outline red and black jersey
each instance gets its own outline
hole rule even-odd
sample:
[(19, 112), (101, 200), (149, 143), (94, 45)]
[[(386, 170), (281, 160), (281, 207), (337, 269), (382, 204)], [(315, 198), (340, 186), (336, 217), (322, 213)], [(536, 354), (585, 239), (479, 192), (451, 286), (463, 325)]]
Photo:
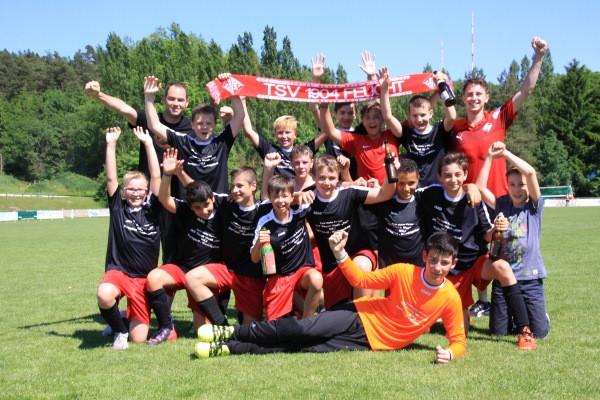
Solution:
[[(468, 159), (468, 173), (466, 183), (472, 183), (476, 182), (477, 177), (492, 143), (498, 141), (504, 142), (505, 138), (505, 133), (512, 123), (518, 114), (513, 109), (513, 103), (512, 98), (503, 106), (498, 108), (491, 113), (484, 111), (484, 117), (476, 124), (472, 126), (467, 122), (466, 117), (456, 121), (453, 130), (453, 143), (452, 147), (453, 151), (465, 153)], [(506, 169), (506, 162), (504, 158), (493, 159), (489, 175), (487, 186), (497, 198), (509, 193), (505, 177)]]
[(146, 277), (149, 272), (157, 266), (160, 246), (160, 240), (159, 217), (162, 207), (154, 194), (150, 194), (149, 203), (145, 203), (140, 207), (132, 209), (121, 196), (121, 189), (120, 185), (112, 196), (108, 196), (110, 217), (108, 241), (105, 264), (105, 271), (118, 270), (133, 278)]
[(484, 239), (484, 235), (492, 226), (492, 221), (483, 202), (474, 208), (469, 205), (465, 192), (458, 198), (450, 198), (442, 185), (433, 185), (416, 192), (415, 196), (421, 203), (423, 208), (428, 231), (432, 233), (441, 230), (446, 231), (452, 236), (459, 241), (458, 262), (454, 269), (450, 271), (450, 275), (456, 275), (472, 266), (478, 257), (487, 253), (487, 243)]
[(309, 237), (306, 226), (305, 217), (308, 211), (308, 204), (297, 208), (290, 208), (290, 216), (288, 221), (281, 221), (276, 218), (272, 210), (267, 214), (259, 219), (255, 232), (253, 242), (253, 246), (257, 241), (261, 229), (265, 228), (270, 231), (270, 243), (274, 250), (276, 267), (277, 273), (283, 275), (291, 275), (303, 266), (314, 266), (314, 259)]

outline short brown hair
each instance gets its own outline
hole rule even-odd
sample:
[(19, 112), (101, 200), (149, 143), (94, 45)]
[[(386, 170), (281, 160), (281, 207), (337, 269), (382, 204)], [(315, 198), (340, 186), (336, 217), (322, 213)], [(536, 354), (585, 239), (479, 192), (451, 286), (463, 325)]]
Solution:
[(420, 107), (424, 105), (428, 106), (429, 109), (431, 109), (431, 103), (428, 98), (422, 95), (415, 95), (410, 99), (408, 105), (410, 110), (410, 107)]
[(307, 145), (301, 144), (299, 145), (294, 145), (290, 153), (290, 160), (293, 161), (296, 157), (305, 155), (312, 159), (313, 157), (313, 152)]
[(207, 103), (203, 103), (196, 106), (192, 109), (192, 121), (195, 121), (198, 115), (202, 114), (209, 115), (213, 115), (215, 122), (217, 121), (217, 117), (218, 115), (217, 110), (214, 106)]
[(240, 175), (243, 175), (248, 183), (250, 184), (253, 182), (257, 182), (258, 178), (255, 169), (249, 166), (241, 166), (237, 168), (236, 168), (230, 172), (230, 180), (232, 181)]
[(507, 178), (511, 175), (517, 175), (522, 176), (522, 173), (514, 166), (512, 166), (508, 168), (505, 174), (506, 179)]
[(457, 164), (466, 174), (468, 167), (468, 162), (467, 158), (465, 154), (461, 152), (456, 152), (452, 153), (448, 153), (444, 156), (443, 156), (438, 165), (438, 174), (442, 174), (442, 168), (448, 165)]
[(371, 100), (366, 103), (362, 106), (360, 111), (361, 117), (362, 119), (370, 110), (375, 109), (381, 111), (381, 108), (379, 100)]
[(165, 97), (167, 96), (170, 88), (174, 86), (175, 87), (179, 87), (185, 90), (186, 99), (188, 99), (189, 93), (188, 88), (183, 82), (177, 81), (172, 81), (166, 86), (165, 91)]
[(345, 106), (350, 106), (354, 109), (355, 113), (357, 109), (357, 106), (355, 102), (342, 102), (338, 103), (334, 103), (334, 113), (337, 113), (338, 110)]
[(276, 175), (269, 179), (267, 186), (267, 193), (269, 196), (278, 194), (282, 192), (288, 192), (293, 193), (295, 185), (294, 181), (291, 177), (284, 175)]
[(484, 87), (485, 92), (488, 93), (488, 85), (485, 80), (481, 78), (476, 77), (474, 78), (470, 78), (466, 80), (464, 85), (463, 88), (463, 93), (465, 92), (469, 85), (480, 85), (483, 89)]
[(313, 166), (313, 172), (316, 174), (320, 169), (326, 168), (330, 171), (339, 174), (340, 170), (339, 165), (337, 161), (333, 156), (329, 155), (322, 155), (315, 159)]

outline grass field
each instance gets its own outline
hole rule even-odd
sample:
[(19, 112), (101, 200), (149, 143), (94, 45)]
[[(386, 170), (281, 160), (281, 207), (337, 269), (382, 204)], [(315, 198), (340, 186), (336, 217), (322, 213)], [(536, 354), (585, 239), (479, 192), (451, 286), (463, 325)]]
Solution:
[(5, 211), (43, 210), (81, 209), (102, 208), (103, 206), (91, 197), (69, 196), (33, 195), (29, 197), (17, 195), (0, 195), (0, 212)]
[(0, 269), (4, 289), (0, 299), (0, 323), (3, 329), (0, 338), (0, 398), (112, 398), (283, 399), (320, 399), (515, 398), (538, 399), (600, 398), (600, 353), (597, 306), (600, 302), (598, 249), (600, 245), (600, 208), (551, 208), (545, 210), (542, 252), (550, 277), (546, 281), (547, 299), (552, 328), (547, 339), (538, 341), (538, 350), (530, 352), (517, 351), (515, 337), (494, 338), (488, 335), (486, 317), (475, 319), (465, 355), (446, 366), (432, 364), (434, 346), (448, 343), (438, 327), (407, 349), (394, 352), (355, 352), (253, 356), (237, 356), (200, 360), (192, 355), (195, 339), (185, 334), (191, 317), (183, 293), (178, 294), (173, 305), (173, 314), (181, 339), (155, 347), (132, 343), (128, 351), (112, 351), (111, 340), (99, 335), (104, 326), (96, 306), (95, 290), (102, 275), (108, 218), (0, 223)]

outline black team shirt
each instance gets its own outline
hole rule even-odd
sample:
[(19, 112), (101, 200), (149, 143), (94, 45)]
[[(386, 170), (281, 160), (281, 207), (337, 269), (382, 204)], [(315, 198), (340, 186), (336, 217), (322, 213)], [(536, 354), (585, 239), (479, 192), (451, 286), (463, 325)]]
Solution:
[(195, 137), (191, 137), (185, 133), (181, 133), (167, 128), (167, 143), (178, 150), (178, 159), (185, 159), (184, 170), (193, 180), (201, 180), (208, 184), (215, 193), (224, 193), (228, 192), (228, 176), (227, 163), (230, 150), (234, 142), (235, 138), (232, 133), (229, 123), (220, 134), (212, 137), (207, 142), (199, 142)]
[(349, 236), (348, 241), (345, 247), (348, 254), (353, 255), (358, 251), (366, 248), (365, 243), (360, 234), (360, 229), (351, 229), (351, 227), (358, 224), (357, 208), (364, 203), (368, 194), (369, 188), (353, 187), (337, 188), (333, 195), (328, 199), (321, 198), (315, 189), (315, 199), (310, 208), (307, 219), (313, 231), (320, 253), (323, 269), (323, 273), (328, 273), (334, 270), (337, 266), (337, 262), (329, 245), (328, 239), (335, 231), (342, 230), (349, 232)]
[(252, 246), (256, 227), (259, 219), (270, 211), (272, 207), (270, 203), (261, 204), (257, 203), (249, 207), (242, 207), (236, 203), (226, 201), (221, 206), (220, 211), (223, 217), (222, 254), (223, 260), (230, 271), (243, 276), (252, 277), (263, 277), (260, 263), (253, 263), (250, 256)]
[(221, 251), (222, 217), (218, 209), (224, 199), (220, 196), (214, 195), (214, 211), (208, 219), (203, 219), (197, 216), (191, 209), (187, 203), (180, 202), (176, 202), (176, 211), (175, 215), (182, 228), (180, 235), (179, 251), (174, 263), (185, 273), (196, 267), (206, 264), (220, 262), (222, 258)]
[(146, 277), (149, 272), (157, 266), (158, 262), (160, 243), (159, 214), (162, 208), (155, 195), (150, 194), (150, 201), (135, 209), (131, 208), (121, 196), (121, 187), (119, 186), (113, 195), (108, 197), (110, 214), (109, 231), (105, 267), (105, 271), (118, 270), (133, 278)]
[(259, 219), (254, 236), (253, 245), (257, 242), (260, 230), (266, 227), (270, 232), (270, 242), (274, 251), (277, 273), (283, 275), (291, 275), (304, 266), (314, 266), (314, 260), (309, 237), (305, 222), (305, 217), (309, 207), (305, 205), (295, 209), (290, 207), (290, 217), (288, 221), (279, 221), (275, 216), (273, 210)]
[(425, 249), (425, 239), (427, 236), (427, 231), (422, 216), (423, 212), (418, 201), (413, 197), (409, 200), (401, 200), (396, 194), (393, 198), (378, 205), (377, 210), (378, 221), (379, 259), (379, 267), (382, 268), (397, 263), (409, 263), (421, 267), (425, 266), (422, 257), (423, 250)]
[(448, 196), (443, 185), (433, 185), (424, 189), (420, 194), (416, 193), (422, 202), (427, 228), (431, 233), (442, 230), (446, 231), (452, 236), (459, 241), (458, 261), (454, 269), (450, 271), (450, 275), (456, 275), (472, 266), (478, 257), (487, 253), (487, 243), (484, 239), (484, 235), (492, 226), (491, 219), (483, 203), (472, 209), (468, 203), (466, 193), (455, 199)]
[(407, 126), (407, 121), (403, 122), (402, 127), (402, 135), (400, 141), (407, 151), (404, 156), (415, 161), (419, 169), (419, 187), (425, 187), (434, 184), (439, 184), (437, 172), (439, 161), (446, 153), (446, 149), (450, 146), (451, 136), (451, 132), (446, 132), (442, 120), (434, 124), (429, 132), (424, 134)]

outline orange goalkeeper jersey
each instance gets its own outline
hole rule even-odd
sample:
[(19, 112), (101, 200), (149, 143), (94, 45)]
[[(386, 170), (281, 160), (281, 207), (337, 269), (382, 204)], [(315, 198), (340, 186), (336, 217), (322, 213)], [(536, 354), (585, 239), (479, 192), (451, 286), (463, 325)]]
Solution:
[(429, 328), (441, 317), (450, 343), (449, 348), (453, 357), (461, 356), (466, 348), (466, 341), (461, 300), (454, 286), (446, 280), (440, 286), (432, 286), (426, 283), (423, 276), (424, 269), (408, 264), (394, 264), (383, 269), (372, 272), (364, 272), (358, 269), (350, 258), (346, 257), (344, 261), (338, 264), (351, 285), (358, 288), (389, 290), (390, 294), (387, 298), (374, 298), (364, 297), (354, 301), (365, 330), (368, 341), (373, 350), (391, 350), (406, 347)]

